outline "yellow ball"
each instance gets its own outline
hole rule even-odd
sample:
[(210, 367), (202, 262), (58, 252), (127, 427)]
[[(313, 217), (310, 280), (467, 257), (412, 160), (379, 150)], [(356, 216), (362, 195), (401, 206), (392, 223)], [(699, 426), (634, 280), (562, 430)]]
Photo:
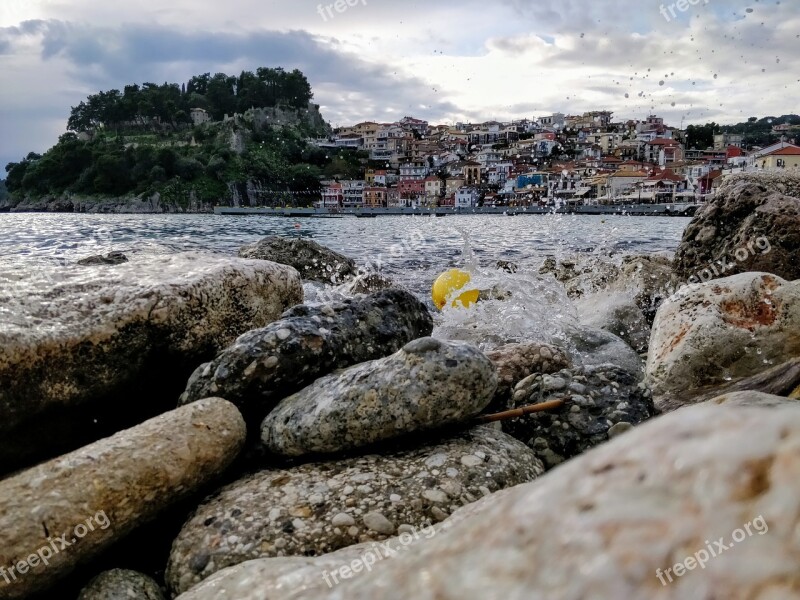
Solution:
[[(460, 290), (466, 286), (471, 280), (469, 273), (458, 269), (452, 269), (440, 275), (434, 283), (432, 290), (432, 299), (437, 308), (442, 309), (445, 305), (448, 299), (455, 291)], [(466, 290), (451, 302), (453, 307), (468, 307), (477, 302), (479, 295), (479, 290)]]

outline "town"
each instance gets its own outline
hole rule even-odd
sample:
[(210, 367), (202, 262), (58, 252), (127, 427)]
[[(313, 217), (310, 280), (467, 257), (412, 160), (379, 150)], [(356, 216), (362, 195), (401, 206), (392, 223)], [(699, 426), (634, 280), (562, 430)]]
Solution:
[(697, 149), (685, 130), (669, 126), (659, 116), (651, 115), (644, 120), (613, 121), (612, 111), (591, 111), (576, 117), (558, 113), (547, 116), (504, 123), (493, 121), (477, 124), (433, 125), (410, 116), (391, 124), (367, 122), (336, 129), (331, 137), (311, 141), (314, 145), (333, 151), (349, 150), (361, 153), (365, 164), (382, 166), (365, 166), (362, 179), (324, 181), (316, 207), (334, 212), (344, 209), (404, 208), (549, 207), (560, 209), (590, 205), (703, 203), (727, 175), (746, 171), (800, 168), (800, 148), (793, 136), (800, 132), (800, 125), (778, 124), (772, 130), (780, 141), (768, 146), (745, 149), (742, 134), (721, 133), (713, 136), (713, 147)]

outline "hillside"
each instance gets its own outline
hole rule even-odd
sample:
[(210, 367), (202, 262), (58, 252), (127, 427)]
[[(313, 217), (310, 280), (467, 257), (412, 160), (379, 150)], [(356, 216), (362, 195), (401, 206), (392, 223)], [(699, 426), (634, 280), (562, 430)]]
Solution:
[(347, 151), (338, 156), (319, 149), (305, 141), (329, 133), (329, 127), (312, 101), (312, 90), (301, 72), (261, 68), (254, 73), (244, 72), (237, 78), (223, 74), (194, 76), (187, 84), (129, 85), (123, 91), (111, 90), (92, 95), (71, 110), (67, 131), (45, 155), (30, 153), (20, 161), (6, 166), (6, 184), (11, 197), (5, 201), (6, 208), (21, 210), (123, 210), (129, 205), (148, 211), (208, 210), (215, 204), (237, 203), (306, 205), (318, 197), (321, 176), (357, 172), (359, 157)]

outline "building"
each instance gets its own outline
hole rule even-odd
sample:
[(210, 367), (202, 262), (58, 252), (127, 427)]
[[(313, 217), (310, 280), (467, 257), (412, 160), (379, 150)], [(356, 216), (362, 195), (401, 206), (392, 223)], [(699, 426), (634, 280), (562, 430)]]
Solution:
[(663, 138), (657, 138), (644, 144), (644, 160), (648, 162), (662, 166), (666, 166), (676, 162), (684, 161), (683, 146), (675, 140)]
[(432, 176), (424, 179), (425, 192), (425, 196), (429, 199), (433, 199), (438, 198), (442, 195), (443, 187), (443, 181), (438, 177)]
[(466, 182), (465, 178), (458, 176), (460, 177), (448, 177), (446, 181), (445, 190), (445, 195), (449, 197), (454, 196), (457, 190), (465, 186)]
[(479, 199), (480, 199), (480, 195), (477, 189), (470, 187), (463, 187), (456, 191), (455, 200), (455, 206), (458, 208), (471, 208), (476, 207)]
[(190, 111), (190, 115), (192, 122), (194, 126), (198, 126), (210, 121), (211, 117), (205, 109), (201, 108), (191, 108)]
[(387, 206), (388, 196), (388, 189), (384, 187), (379, 187), (369, 186), (364, 188), (363, 206), (367, 208), (379, 208)]
[(344, 198), (343, 187), (341, 183), (330, 183), (326, 186), (323, 186), (322, 191), (322, 200), (318, 206), (322, 208), (340, 208), (343, 204)]
[(352, 208), (361, 207), (363, 204), (363, 195), (366, 185), (366, 181), (362, 180), (341, 181), (342, 194), (343, 198), (342, 203), (345, 208)]
[(723, 134), (714, 135), (714, 150), (726, 150), (730, 145), (739, 148), (743, 147), (744, 135), (738, 134), (731, 134), (725, 133)]
[(800, 169), (800, 147), (793, 145), (786, 145), (779, 149), (773, 150), (765, 154), (762, 153), (755, 161), (755, 166), (760, 169), (767, 170)]

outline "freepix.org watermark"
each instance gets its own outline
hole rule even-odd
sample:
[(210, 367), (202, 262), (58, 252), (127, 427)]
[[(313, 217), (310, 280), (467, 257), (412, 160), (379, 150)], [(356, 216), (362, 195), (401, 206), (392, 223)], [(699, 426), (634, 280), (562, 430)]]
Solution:
[(772, 248), (769, 239), (765, 237), (760, 237), (755, 240), (751, 240), (747, 245), (737, 249), (728, 257), (723, 257), (702, 270), (691, 276), (686, 282), (690, 284), (704, 283), (712, 280), (716, 277), (720, 277), (736, 267), (736, 263), (744, 263), (752, 256), (759, 254), (768, 254)]
[(373, 543), (368, 551), (364, 552), (360, 557), (332, 572), (324, 571), (322, 576), (329, 588), (340, 583), (340, 580), (347, 580), (364, 571), (371, 572), (373, 566), (384, 559), (396, 556), (402, 551), (408, 548), (414, 541), (419, 540), (422, 535), (428, 540), (435, 536), (436, 530), (429, 521), (419, 529), (415, 528), (404, 532), (397, 538), (381, 543)]
[(710, 0), (679, 0), (668, 5), (661, 4), (660, 9), (661, 14), (667, 22), (677, 18), (677, 12), (686, 12), (690, 6), (695, 6), (699, 4), (708, 4)]
[(100, 511), (83, 522), (77, 525), (71, 531), (56, 537), (47, 537), (48, 544), (43, 546), (36, 552), (10, 566), (0, 566), (0, 575), (8, 585), (16, 582), (22, 577), (39, 567), (46, 568), (54, 556), (67, 549), (97, 529), (104, 530), (110, 526), (111, 522), (104, 511)]
[(348, 10), (351, 7), (357, 6), (358, 4), (367, 5), (367, 0), (337, 0), (334, 3), (325, 5), (319, 4), (317, 8), (317, 12), (325, 22), (326, 22), (335, 18), (335, 13), (341, 14)]
[(674, 580), (699, 567), (704, 570), (708, 562), (712, 559), (731, 549), (738, 543), (742, 542), (756, 534), (763, 535), (770, 530), (763, 516), (760, 516), (732, 532), (730, 540), (726, 544), (726, 539), (722, 537), (713, 542), (705, 541), (706, 547), (687, 557), (682, 561), (662, 571), (659, 567), (656, 571), (656, 576), (664, 587)]

